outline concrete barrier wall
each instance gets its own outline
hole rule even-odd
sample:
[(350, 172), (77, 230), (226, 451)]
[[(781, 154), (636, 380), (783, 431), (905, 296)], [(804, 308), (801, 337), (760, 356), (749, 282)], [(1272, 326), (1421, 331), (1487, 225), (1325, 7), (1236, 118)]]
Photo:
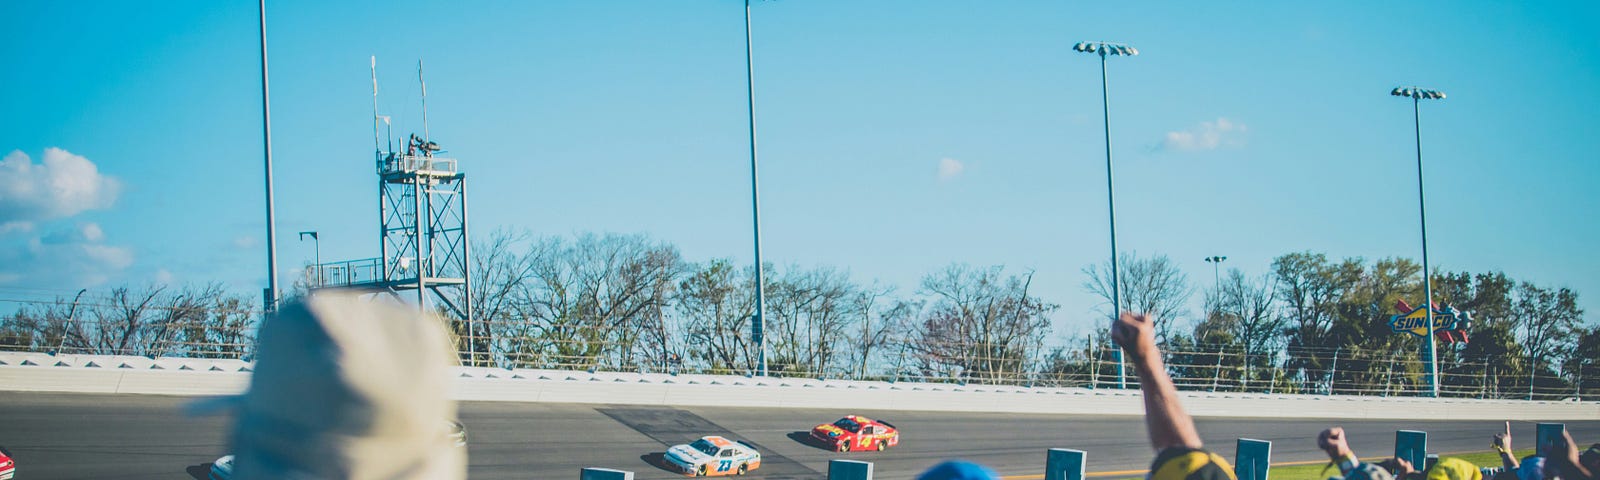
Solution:
[[(453, 396), (459, 400), (567, 403), (941, 411), (1065, 414), (1142, 415), (1142, 397), (1135, 391), (850, 381), (719, 376), (523, 370), (457, 367)], [(236, 360), (177, 359), (150, 360), (142, 357), (78, 356), (0, 352), (0, 390), (115, 394), (224, 395), (240, 393), (248, 386), (250, 364)], [(1546, 420), (1600, 420), (1600, 403), (1364, 397), (1346, 396), (1181, 392), (1185, 406), (1195, 416), (1294, 418)]]

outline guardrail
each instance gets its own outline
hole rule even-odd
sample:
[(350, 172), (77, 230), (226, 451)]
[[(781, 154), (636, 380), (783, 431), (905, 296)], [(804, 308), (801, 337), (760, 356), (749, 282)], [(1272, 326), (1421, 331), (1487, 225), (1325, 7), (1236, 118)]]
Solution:
[[(453, 397), (459, 400), (608, 404), (625, 397), (633, 404), (648, 405), (912, 410), (1097, 415), (1141, 415), (1144, 409), (1139, 391), (967, 384), (944, 384), (654, 373), (595, 372), (456, 366)], [(42, 353), (0, 352), (0, 390), (126, 394), (221, 395), (241, 393), (247, 385), (252, 363), (236, 360), (187, 359), (94, 355), (50, 355)], [(1192, 415), (1223, 417), (1400, 419), (1600, 420), (1600, 402), (1576, 402), (1279, 394), (1179, 392)]]

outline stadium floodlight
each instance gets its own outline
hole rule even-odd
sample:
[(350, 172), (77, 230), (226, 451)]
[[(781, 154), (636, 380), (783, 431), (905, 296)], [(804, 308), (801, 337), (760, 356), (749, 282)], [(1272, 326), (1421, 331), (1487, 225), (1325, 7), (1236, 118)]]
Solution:
[(1204, 258), (1205, 261), (1214, 265), (1214, 288), (1219, 288), (1220, 282), (1219, 269), (1222, 262), (1226, 261), (1228, 257), (1224, 256), (1209, 256)]
[[(1095, 54), (1100, 57), (1102, 69), (1102, 90), (1105, 131), (1107, 183), (1111, 252), (1111, 294), (1114, 313), (1112, 318), (1120, 318), (1121, 311), (1119, 269), (1116, 245), (1115, 217), (1111, 138), (1109, 131), (1109, 112), (1108, 85), (1106, 69), (1106, 57), (1111, 55), (1134, 56), (1138, 54), (1138, 50), (1125, 44), (1089, 41), (1076, 44), (1073, 49), (1079, 52)], [(1123, 361), (1124, 354), (1120, 349), (1116, 351), (1118, 367), (1117, 376), (1119, 389), (1126, 389), (1126, 371)]]
[(1439, 91), (1411, 86), (1409, 87), (1397, 87), (1391, 91), (1391, 95), (1395, 96), (1408, 97), (1415, 99), (1446, 99), (1446, 93)]
[(1428, 358), (1428, 374), (1431, 396), (1438, 397), (1439, 389), (1437, 350), (1435, 343), (1430, 270), (1427, 246), (1425, 201), (1423, 177), (1423, 167), (1420, 137), (1420, 99), (1443, 99), (1447, 96), (1441, 91), (1411, 86), (1395, 87), (1390, 93), (1393, 96), (1408, 97), (1413, 100), (1414, 119), (1417, 159), (1419, 212), (1421, 228), (1422, 254), (1422, 270), (1425, 298), (1422, 306), (1425, 310), (1427, 320), (1426, 339)]
[(1075, 51), (1090, 53), (1095, 53), (1103, 56), (1108, 55), (1137, 56), (1139, 51), (1135, 48), (1124, 44), (1105, 42), (1080, 42), (1073, 47)]

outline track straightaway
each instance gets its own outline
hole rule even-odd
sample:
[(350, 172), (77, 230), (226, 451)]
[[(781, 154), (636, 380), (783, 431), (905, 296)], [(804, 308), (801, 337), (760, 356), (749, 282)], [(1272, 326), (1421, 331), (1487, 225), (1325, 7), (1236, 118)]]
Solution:
[[(1047, 448), (1073, 448), (1088, 451), (1089, 472), (1145, 469), (1152, 456), (1142, 417), (937, 412), (701, 407), (659, 407), (501, 402), (463, 402), (460, 415), (469, 432), (470, 479), (572, 479), (582, 467), (604, 467), (633, 471), (639, 480), (683, 478), (651, 463), (670, 445), (713, 433), (753, 442), (761, 448), (765, 464), (746, 478), (822, 478), (828, 459), (844, 458), (875, 462), (875, 479), (905, 480), (944, 459), (963, 458), (990, 465), (1006, 476), (1040, 475)], [(209, 462), (226, 453), (227, 416), (189, 417), (181, 411), (194, 397), (0, 392), (0, 446), (17, 458), (20, 473), (28, 479), (148, 479), (203, 478)], [(1453, 452), (1486, 450), (1491, 435), (1504, 427), (1498, 421), (1373, 421), (1200, 418), (1196, 422), (1209, 448), (1231, 459), (1236, 438), (1247, 437), (1273, 441), (1273, 462), (1310, 461), (1324, 458), (1314, 445), (1314, 434), (1330, 425), (1344, 425), (1358, 454), (1376, 456), (1392, 451), (1395, 429), (1417, 429), (1429, 432), (1429, 451)], [(799, 432), (852, 412), (891, 421), (904, 433), (901, 444), (884, 452), (836, 453), (800, 440)], [(1580, 443), (1600, 441), (1600, 421), (1566, 422)], [(1516, 444), (1526, 446), (1534, 437), (1533, 422), (1512, 422)]]
[(634, 407), (604, 407), (596, 410), (620, 423), (659, 442), (661, 451), (649, 454), (646, 462), (658, 468), (666, 469), (666, 464), (659, 456), (667, 448), (673, 445), (688, 443), (705, 435), (723, 435), (735, 440), (743, 440), (755, 446), (762, 455), (759, 472), (763, 478), (788, 480), (811, 479), (822, 477), (826, 474), (810, 468), (771, 450), (757, 442), (737, 435), (709, 420), (696, 414), (675, 408), (638, 406)]

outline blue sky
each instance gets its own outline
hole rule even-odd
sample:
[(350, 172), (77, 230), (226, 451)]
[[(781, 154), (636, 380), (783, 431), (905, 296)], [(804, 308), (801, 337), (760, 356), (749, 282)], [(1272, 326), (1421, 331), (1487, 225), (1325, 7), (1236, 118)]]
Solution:
[[(1445, 270), (1502, 270), (1516, 278), (1577, 289), (1587, 310), (1600, 309), (1600, 257), (1593, 253), (1600, 169), (1600, 7), (1590, 2), (1210, 2), (912, 1), (776, 0), (753, 6), (765, 256), (776, 264), (832, 265), (909, 292), (922, 275), (953, 261), (1035, 270), (1038, 293), (1062, 305), (1058, 331), (1082, 330), (1096, 299), (1083, 292), (1081, 268), (1108, 255), (1098, 60), (1069, 49), (1082, 40), (1123, 41), (1140, 48), (1138, 58), (1112, 58), (1109, 72), (1121, 249), (1170, 256), (1202, 287), (1212, 281), (1205, 255), (1227, 255), (1226, 266), (1261, 275), (1276, 255), (1312, 249), (1337, 257), (1420, 257), (1411, 104), (1386, 92), (1405, 83), (1444, 90), (1450, 98), (1422, 105), (1432, 264)], [(313, 254), (293, 233), (320, 230), (325, 261), (377, 255), (368, 56), (378, 56), (381, 113), (394, 116), (397, 132), (422, 129), (414, 62), (428, 64), (430, 130), (468, 174), (474, 232), (479, 238), (502, 226), (546, 234), (635, 231), (677, 244), (688, 259), (750, 259), (742, 6), (735, 0), (493, 2), (495, 3), (272, 1), (268, 6), (279, 250), (285, 277)], [(265, 285), (257, 11), (254, 2), (179, 1), (162, 3), (26, 1), (0, 2), (0, 155), (0, 298), (57, 293), (128, 283), (220, 281), (252, 295)]]

